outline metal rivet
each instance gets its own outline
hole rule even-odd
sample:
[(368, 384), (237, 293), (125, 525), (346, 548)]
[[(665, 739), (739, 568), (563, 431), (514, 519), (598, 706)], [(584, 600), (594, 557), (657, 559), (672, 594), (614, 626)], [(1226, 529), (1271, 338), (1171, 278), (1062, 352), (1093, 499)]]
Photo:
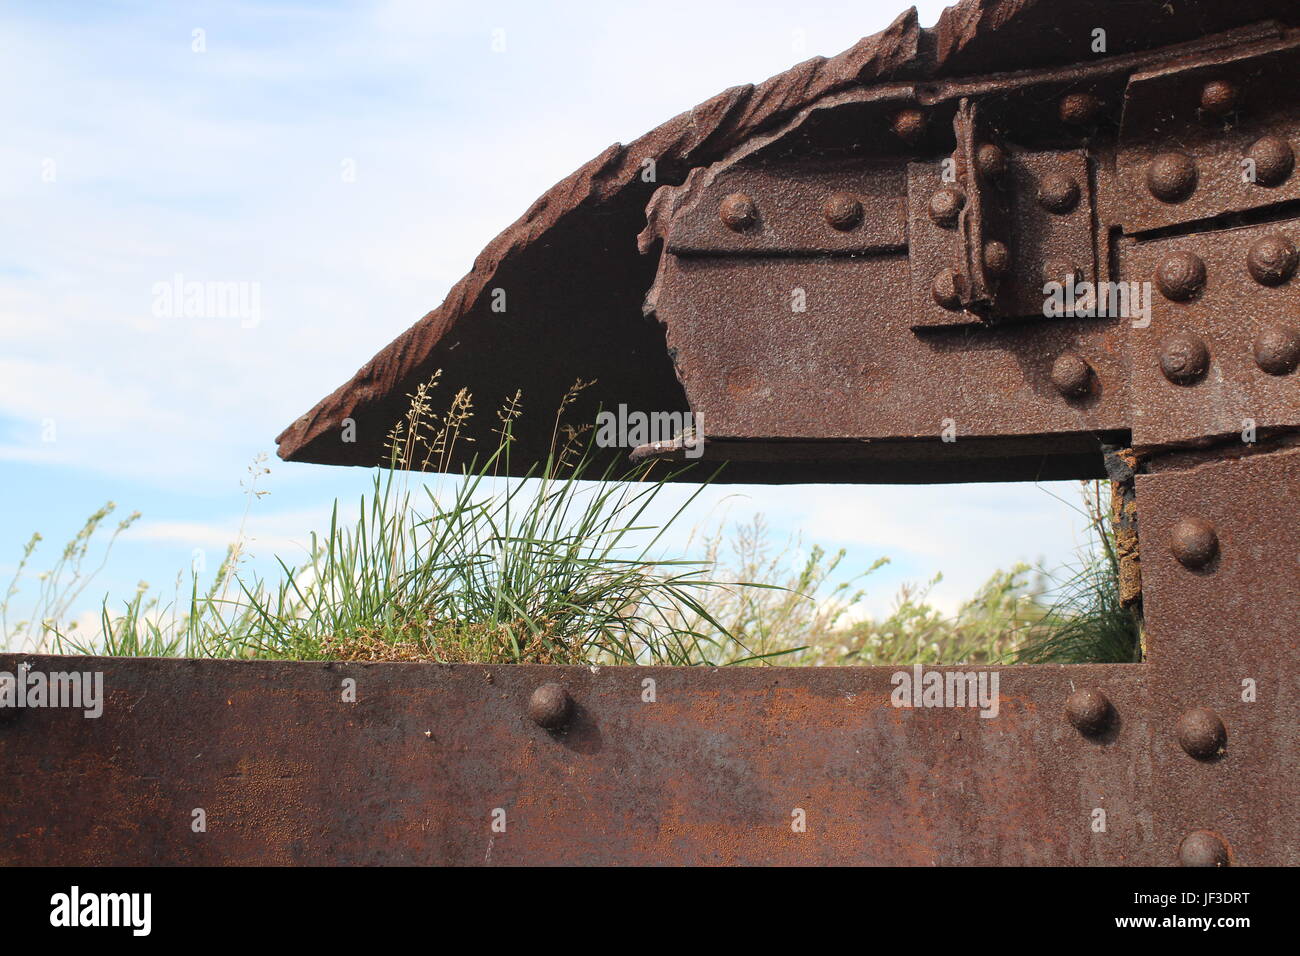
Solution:
[(1147, 168), (1146, 179), (1148, 189), (1158, 199), (1167, 203), (1175, 203), (1186, 199), (1195, 189), (1198, 177), (1195, 161), (1187, 153), (1177, 152), (1165, 152), (1152, 159)]
[(902, 109), (892, 117), (891, 127), (894, 133), (905, 142), (911, 145), (915, 145), (924, 137), (927, 127), (927, 120), (925, 114), (917, 109)]
[(1226, 744), (1226, 730), (1219, 716), (1210, 708), (1198, 707), (1185, 712), (1179, 719), (1177, 725), (1177, 734), (1179, 742), (1184, 751), (1194, 758), (1200, 760), (1209, 760), (1218, 756), (1223, 750)]
[(551, 682), (539, 686), (530, 697), (528, 711), (530, 718), (539, 726), (549, 730), (560, 729), (567, 723), (572, 713), (573, 705), (571, 698), (563, 686), (557, 683)]
[(854, 228), (862, 220), (863, 210), (861, 202), (853, 194), (846, 192), (835, 192), (825, 202), (823, 208), (823, 215), (828, 224), (839, 230), (848, 230)]
[(1215, 528), (1208, 520), (1195, 517), (1186, 517), (1179, 520), (1172, 529), (1170, 543), (1171, 551), (1177, 560), (1186, 567), (1194, 569), (1204, 567), (1218, 554), (1218, 540)]
[(958, 276), (954, 269), (942, 269), (934, 278), (932, 289), (932, 294), (935, 302), (943, 308), (954, 311), (960, 309), (961, 305)]
[(720, 216), (724, 224), (729, 228), (735, 231), (742, 231), (754, 225), (757, 221), (758, 215), (756, 207), (753, 201), (748, 195), (741, 193), (734, 193), (725, 197), (722, 201), (719, 208)]
[(993, 278), (1000, 278), (1005, 276), (1011, 271), (1011, 254), (1006, 244), (998, 240), (990, 240), (985, 243), (983, 251), (983, 259), (985, 272)]
[(1203, 289), (1206, 279), (1206, 267), (1204, 262), (1199, 256), (1189, 252), (1177, 252), (1165, 257), (1159, 264), (1156, 271), (1156, 284), (1163, 295), (1170, 300), (1182, 302), (1192, 299)]
[(1058, 214), (1065, 214), (1074, 209), (1080, 197), (1080, 188), (1073, 178), (1057, 172), (1051, 172), (1042, 177), (1038, 185), (1038, 201), (1043, 208)]
[(1181, 865), (1187, 867), (1222, 867), (1230, 865), (1230, 858), (1228, 847), (1221, 837), (1211, 831), (1199, 830), (1188, 834), (1180, 844), (1178, 854)]
[(1222, 79), (1208, 81), (1202, 88), (1200, 99), (1200, 105), (1202, 110), (1219, 117), (1227, 116), (1236, 108), (1239, 96), (1237, 87), (1231, 82)]
[(1104, 693), (1094, 689), (1086, 688), (1077, 690), (1066, 700), (1065, 711), (1068, 720), (1078, 730), (1086, 736), (1096, 736), (1105, 731), (1111, 723), (1114, 713), (1111, 703)]
[(943, 227), (951, 227), (955, 225), (961, 211), (964, 206), (966, 197), (961, 190), (951, 187), (943, 187), (935, 192), (932, 196), (929, 203), (929, 215), (933, 222)]
[(987, 179), (998, 179), (1006, 172), (1007, 164), (1006, 157), (1001, 148), (994, 144), (986, 143), (977, 148), (975, 158), (975, 164), (980, 175)]
[(1266, 135), (1255, 142), (1248, 150), (1247, 157), (1254, 163), (1254, 180), (1256, 184), (1268, 187), (1273, 187), (1279, 185), (1288, 179), (1295, 167), (1295, 157), (1293, 149), (1285, 139), (1274, 135)]
[(1078, 126), (1087, 126), (1093, 124), (1101, 111), (1102, 103), (1098, 97), (1089, 93), (1070, 93), (1062, 97), (1059, 103), (1059, 114), (1062, 121), (1068, 124)]
[(1051, 369), (1051, 380), (1059, 392), (1067, 398), (1076, 398), (1087, 394), (1091, 387), (1092, 369), (1086, 361), (1073, 352), (1066, 352), (1057, 357)]
[(1275, 325), (1262, 330), (1256, 337), (1253, 344), (1253, 357), (1260, 369), (1271, 375), (1285, 375), (1295, 370), (1300, 363), (1300, 331), (1288, 326)]
[(1168, 380), (1178, 385), (1191, 385), (1203, 376), (1209, 366), (1209, 351), (1204, 341), (1197, 335), (1185, 332), (1176, 332), (1167, 337), (1161, 342), (1159, 359), (1162, 371)]
[(1282, 233), (1269, 233), (1252, 244), (1247, 255), (1247, 265), (1249, 271), (1256, 281), (1264, 285), (1274, 286), (1283, 284), (1293, 276), (1296, 270), (1298, 258), (1296, 246)]

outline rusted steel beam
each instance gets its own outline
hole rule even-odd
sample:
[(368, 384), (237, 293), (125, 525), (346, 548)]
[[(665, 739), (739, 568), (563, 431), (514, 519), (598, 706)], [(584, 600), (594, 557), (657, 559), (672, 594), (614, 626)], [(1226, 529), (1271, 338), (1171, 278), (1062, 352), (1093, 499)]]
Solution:
[[(837, 58), (811, 60), (759, 86), (732, 90), (625, 147), (616, 146), (559, 185), (491, 245), (450, 298), (279, 437), (280, 454), (294, 460), (374, 465), (415, 381), (441, 367), (451, 389), (466, 385), (488, 406), (522, 388), (533, 407), (549, 411), (576, 377), (600, 380), (571, 411), (580, 419), (620, 405), (642, 412), (692, 412), (702, 418), (708, 461), (732, 461), (721, 481), (952, 480), (954, 469), (916, 450), (917, 443), (943, 441), (949, 419), (962, 439), (1011, 439), (1050, 432), (1110, 444), (1107, 432), (1130, 431), (1138, 445), (1222, 437), (1222, 413), (1201, 408), (1178, 426), (1146, 406), (1151, 365), (1152, 335), (1125, 316), (1061, 322), (1042, 316), (1044, 280), (1154, 282), (1147, 243), (1217, 245), (1210, 232), (1296, 218), (1296, 102), (1287, 92), (1299, 43), (1300, 11), (1285, 2), (962, 0), (926, 32), (909, 13)], [(1037, 468), (986, 443), (972, 479), (1096, 475), (1100, 458), (1050, 453)], [(847, 469), (834, 455), (792, 458), (786, 442), (858, 442), (862, 469)], [(551, 431), (545, 412), (519, 427), (516, 469), (543, 453)], [(1280, 427), (1300, 429), (1284, 383), (1250, 385)], [(1243, 290), (1221, 251), (1208, 264), (1207, 290), (1219, 297)], [(1288, 326), (1259, 345), (1270, 356), (1295, 351)], [(639, 307), (655, 276), (647, 307), (662, 325), (645, 321)], [(643, 260), (632, 257), (632, 236), (640, 230)], [(1241, 161), (1251, 160), (1259, 177), (1242, 179)], [(1208, 386), (1193, 404), (1218, 401)]]
[(1237, 447), (1237, 460), (1216, 460), (1212, 453), (1137, 476), (1143, 583), (1149, 649), (1153, 843), (1166, 844), (1197, 830), (1215, 834), (1198, 852), (1224, 852), (1235, 864), (1300, 863), (1300, 678), (1300, 550), (1300, 514), (1296, 507), (1300, 484), (1300, 449), (1259, 445)]
[[(537, 864), (596, 863), (1158, 864), (1175, 862), (1178, 846), (1152, 839), (1158, 811), (1153, 809), (1149, 680), (1144, 665), (1001, 668), (997, 716), (984, 718), (979, 707), (894, 707), (891, 675), (911, 668), (575, 668), (133, 660), (4, 655), (0, 670), (102, 670), (106, 701), (98, 720), (67, 709), (28, 709), (10, 713), (0, 726), (5, 811), (0, 817), (0, 862), (7, 864)], [(531, 701), (539, 686), (558, 682), (571, 700), (571, 713), (559, 731), (537, 725), (566, 719), (554, 699)], [(1083, 689), (1105, 695), (1110, 708), (1090, 706), (1070, 697)], [(192, 829), (197, 809), (205, 811), (206, 833)], [(344, 701), (347, 680), (355, 680), (356, 703)], [(1096, 832), (1097, 810), (1105, 810), (1105, 832)]]

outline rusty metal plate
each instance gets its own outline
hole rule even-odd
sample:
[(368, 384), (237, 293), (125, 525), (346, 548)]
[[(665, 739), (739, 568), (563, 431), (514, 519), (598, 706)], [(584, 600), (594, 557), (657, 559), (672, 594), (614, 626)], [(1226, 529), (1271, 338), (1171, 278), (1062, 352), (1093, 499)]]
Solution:
[[(909, 262), (902, 255), (853, 259), (693, 258), (667, 256), (662, 262), (656, 303), (690, 406), (703, 415), (704, 431), (712, 438), (925, 438), (937, 441), (948, 426), (959, 445), (962, 437), (1096, 432), (1127, 427), (1123, 329), (1119, 320), (1075, 320), (1006, 327), (913, 332), (906, 299), (897, 295), (909, 282)], [(1053, 363), (1066, 351), (1078, 354), (1093, 370), (1085, 395), (1066, 397), (1052, 380)]]
[(1092, 186), (1087, 155), (1081, 150), (1037, 153), (1013, 152), (1009, 157), (1008, 175), (1011, 269), (998, 289), (997, 308), (1005, 316), (1044, 318), (1045, 283), (1093, 283), (1098, 279), (1093, 234), (1094, 215)]
[(908, 219), (913, 305), (912, 325), (916, 328), (978, 324), (991, 319), (1021, 318), (1044, 319), (1045, 283), (1096, 282), (1093, 193), (1087, 157), (1082, 151), (1031, 152), (1003, 150), (1008, 168), (998, 183), (981, 186), (984, 232), (976, 241), (1002, 243), (1009, 255), (1007, 273), (994, 283), (993, 307), (988, 315), (964, 311), (954, 302), (942, 303), (938, 276), (946, 270), (964, 271), (971, 267), (962, 248), (961, 233), (964, 223), (943, 214), (961, 202), (962, 206), (975, 187), (970, 176), (959, 182), (944, 182), (945, 162), (908, 164)]
[[(1214, 832), (1227, 842), (1234, 865), (1300, 865), (1300, 812), (1295, 795), (1300, 773), (1300, 624), (1300, 513), (1296, 507), (1300, 484), (1300, 450), (1262, 452), (1241, 460), (1189, 462), (1182, 469), (1137, 476), (1141, 558), (1152, 692), (1151, 714), (1155, 842), (1164, 846), (1195, 830)], [(1200, 709), (1210, 710), (1223, 729), (1222, 747), (1216, 746), (1213, 722)], [(1185, 750), (1182, 741), (1208, 751), (1198, 757)]]
[[(1128, 234), (1264, 207), (1300, 197), (1300, 176), (1294, 175), (1295, 151), (1300, 142), (1300, 125), (1288, 94), (1300, 69), (1300, 49), (1292, 39), (1280, 48), (1249, 47), (1234, 54), (1221, 54), (1193, 66), (1176, 66), (1134, 75), (1127, 89), (1116, 164), (1118, 193), (1110, 207)], [(1250, 177), (1242, 161), (1254, 159)]]
[[(987, 719), (971, 707), (895, 708), (891, 675), (908, 668), (573, 668), (251, 662), (29, 657), (34, 671), (103, 670), (106, 702), (98, 720), (65, 709), (21, 710), (0, 725), (0, 766), (4, 767), (5, 811), (0, 818), (0, 862), (13, 865), (194, 864), (1138, 864), (1167, 862), (1169, 848), (1153, 845), (1145, 667), (1138, 665), (1000, 668), (998, 715)], [(1084, 737), (1062, 714), (1068, 696), (1081, 687), (1099, 689), (1111, 700), (1117, 719), (1100, 737)], [(532, 692), (549, 680), (563, 683), (575, 704), (567, 731), (545, 731), (528, 718)], [(343, 681), (356, 680), (356, 703), (342, 701)], [(193, 810), (206, 813), (206, 832), (193, 832)], [(5, 654), (0, 667), (12, 673), (21, 659)], [(1096, 809), (1106, 810), (1105, 832), (1095, 831)]]
[(722, 167), (682, 198), (667, 237), (667, 250), (679, 254), (769, 254), (850, 253), (902, 248), (906, 244), (904, 171), (902, 162), (874, 163), (854, 160), (843, 162)]
[[(1152, 310), (1150, 326), (1130, 329), (1133, 439), (1137, 445), (1153, 446), (1214, 436), (1228, 436), (1276, 427), (1300, 425), (1300, 377), (1293, 369), (1300, 356), (1300, 286), (1290, 274), (1295, 269), (1290, 250), (1300, 241), (1300, 227), (1295, 221), (1139, 242), (1121, 242), (1122, 270), (1128, 281), (1150, 283)], [(1258, 281), (1256, 272), (1272, 284)]]

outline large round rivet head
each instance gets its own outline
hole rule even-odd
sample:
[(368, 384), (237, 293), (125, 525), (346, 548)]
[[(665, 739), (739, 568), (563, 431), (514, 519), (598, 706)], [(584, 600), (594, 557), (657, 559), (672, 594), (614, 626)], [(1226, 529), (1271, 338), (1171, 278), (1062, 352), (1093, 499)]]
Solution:
[(987, 179), (994, 180), (1005, 174), (1007, 167), (1007, 162), (1005, 154), (1001, 148), (991, 143), (985, 143), (978, 147), (975, 154), (975, 165), (980, 175)]
[(1174, 301), (1186, 301), (1195, 297), (1204, 287), (1206, 280), (1206, 267), (1204, 261), (1192, 252), (1177, 252), (1167, 256), (1158, 264), (1156, 272), (1156, 285), (1165, 297)]
[(843, 192), (836, 192), (827, 198), (823, 206), (823, 215), (827, 223), (837, 230), (845, 231), (854, 228), (862, 220), (863, 208), (861, 203), (853, 193)]
[(741, 193), (734, 193), (725, 197), (720, 204), (719, 212), (722, 222), (729, 228), (735, 231), (742, 231), (751, 227), (757, 222), (758, 216), (757, 209), (753, 201), (748, 195)]
[(1247, 150), (1247, 158), (1252, 161), (1255, 183), (1267, 187), (1278, 186), (1289, 178), (1295, 166), (1295, 155), (1290, 143), (1281, 137), (1269, 134), (1259, 139)]
[(1263, 329), (1256, 337), (1253, 344), (1253, 357), (1260, 370), (1272, 375), (1285, 375), (1295, 370), (1300, 363), (1300, 331), (1293, 327), (1280, 325), (1276, 325)]
[(928, 210), (931, 220), (938, 225), (947, 228), (954, 226), (957, 222), (961, 211), (965, 204), (965, 195), (961, 190), (951, 187), (943, 187), (936, 191), (931, 197)]
[(1161, 342), (1159, 359), (1162, 372), (1170, 382), (1180, 385), (1191, 385), (1198, 381), (1207, 371), (1210, 361), (1208, 348), (1203, 340), (1195, 334), (1186, 332), (1177, 332), (1169, 335)]
[(1077, 204), (1080, 196), (1079, 185), (1072, 177), (1056, 172), (1049, 172), (1039, 180), (1037, 197), (1039, 203), (1044, 209), (1057, 214), (1065, 214), (1073, 210)]
[(1230, 114), (1236, 108), (1239, 98), (1239, 93), (1236, 85), (1228, 80), (1218, 79), (1205, 83), (1201, 90), (1200, 101), (1200, 107), (1203, 111), (1219, 117), (1224, 117)]
[(1185, 712), (1179, 719), (1177, 725), (1177, 734), (1180, 745), (1186, 753), (1198, 760), (1209, 760), (1218, 756), (1223, 750), (1226, 744), (1226, 730), (1218, 715), (1208, 708), (1198, 707)]
[(1180, 844), (1178, 853), (1180, 864), (1185, 867), (1223, 867), (1230, 865), (1230, 855), (1227, 845), (1220, 836), (1210, 831), (1198, 830), (1188, 834)]
[(573, 705), (571, 698), (563, 686), (552, 681), (538, 687), (529, 698), (528, 711), (530, 718), (539, 726), (549, 730), (560, 729), (567, 723), (572, 713)]
[(924, 137), (927, 126), (926, 116), (921, 110), (909, 108), (901, 110), (894, 114), (891, 123), (892, 130), (898, 137), (908, 144), (915, 145)]
[(1085, 395), (1089, 392), (1092, 381), (1092, 369), (1086, 361), (1073, 352), (1066, 352), (1057, 357), (1051, 369), (1051, 379), (1060, 394), (1068, 398), (1077, 398)]
[(1199, 569), (1210, 563), (1218, 553), (1218, 538), (1213, 524), (1203, 518), (1193, 517), (1184, 517), (1175, 524), (1171, 532), (1170, 544), (1171, 552), (1182, 565), (1191, 569)]
[(953, 269), (947, 268), (937, 273), (933, 281), (932, 294), (934, 301), (943, 308), (954, 311), (959, 310), (961, 306), (958, 274)]
[(1283, 284), (1293, 276), (1296, 270), (1298, 258), (1296, 246), (1282, 233), (1269, 233), (1254, 242), (1250, 247), (1247, 254), (1247, 263), (1248, 269), (1254, 279), (1263, 285), (1274, 286)]
[(1091, 688), (1083, 688), (1072, 693), (1066, 701), (1065, 711), (1068, 721), (1081, 733), (1088, 736), (1095, 736), (1104, 732), (1111, 724), (1114, 714), (1113, 707), (1104, 693)]
[(1093, 124), (1097, 119), (1101, 111), (1102, 103), (1098, 97), (1090, 93), (1083, 93), (1078, 92), (1066, 94), (1059, 102), (1059, 114), (1062, 121), (1068, 124), (1076, 126), (1088, 126)]
[(1187, 198), (1195, 189), (1198, 177), (1196, 164), (1192, 157), (1183, 152), (1169, 151), (1158, 155), (1151, 160), (1147, 168), (1146, 181), (1149, 191), (1160, 201), (1168, 203), (1177, 203)]
[(990, 240), (985, 243), (983, 251), (983, 259), (985, 271), (991, 278), (1004, 278), (1011, 270), (1012, 262), (1010, 252), (1006, 244), (998, 240)]

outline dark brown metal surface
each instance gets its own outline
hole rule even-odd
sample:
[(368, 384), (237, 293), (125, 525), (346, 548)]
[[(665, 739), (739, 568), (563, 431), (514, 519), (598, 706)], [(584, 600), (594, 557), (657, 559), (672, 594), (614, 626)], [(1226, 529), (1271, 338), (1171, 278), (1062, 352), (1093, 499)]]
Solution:
[[(1300, 449), (1262, 447), (1242, 459), (1217, 461), (1209, 454), (1136, 479), (1151, 695), (1153, 838), (1164, 847), (1195, 829), (1217, 832), (1230, 844), (1234, 863), (1297, 862), (1300, 846), (1300, 656), (1297, 645), (1300, 635)], [(1185, 548), (1180, 525), (1190, 519), (1210, 527), (1215, 539), (1212, 556), (1189, 567), (1179, 559)], [(1209, 712), (1224, 730), (1220, 741), (1205, 713), (1192, 716), (1197, 710)]]
[[(1157, 810), (1151, 798), (1151, 741), (1146, 667), (1132, 665), (1002, 668), (998, 715), (987, 719), (975, 708), (897, 708), (891, 702), (893, 668), (758, 669), (574, 668), (175, 661), (29, 657), (33, 670), (103, 670), (106, 704), (98, 720), (67, 710), (26, 710), (0, 726), (5, 811), (0, 816), (0, 862), (7, 864), (427, 864), (691, 863), (1094, 864), (1170, 863), (1177, 847), (1153, 839)], [(1066, 700), (1083, 687), (1099, 690), (1114, 704), (1115, 724), (1100, 736), (1084, 736), (1065, 717)], [(540, 685), (560, 683), (572, 699), (572, 715), (562, 731), (539, 727), (529, 704)], [(356, 704), (341, 700), (346, 678), (356, 680)], [(206, 832), (193, 832), (193, 810), (206, 813)], [(7, 654), (0, 668), (12, 672), (21, 659)], [(1105, 832), (1096, 832), (1096, 810), (1105, 810)]]

